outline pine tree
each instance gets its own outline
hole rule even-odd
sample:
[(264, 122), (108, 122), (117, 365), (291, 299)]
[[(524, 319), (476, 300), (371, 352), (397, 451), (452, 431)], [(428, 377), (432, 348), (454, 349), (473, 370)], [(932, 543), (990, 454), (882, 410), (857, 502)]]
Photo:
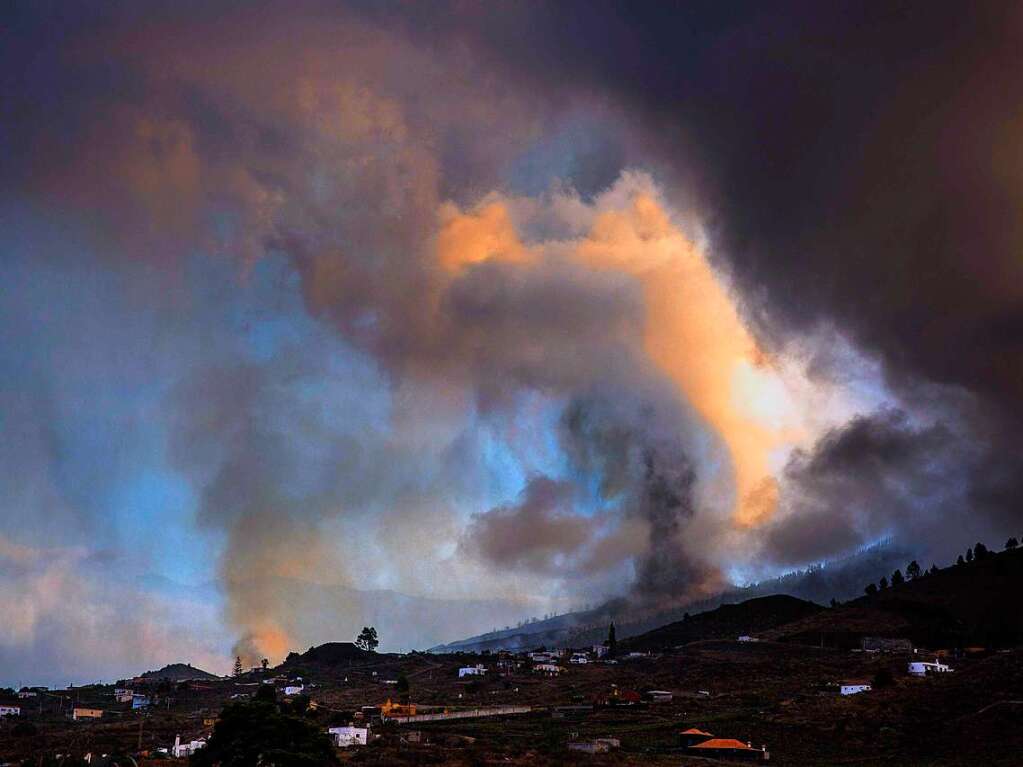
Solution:
[(883, 575), (878, 584), (880, 590), (884, 590), (888, 588), (888, 579)]
[(906, 574), (909, 579), (916, 579), (922, 575), (921, 568), (917, 561), (913, 560), (907, 566)]
[(904, 582), (904, 578), (900, 570), (896, 569), (892, 575), (891, 583), (892, 587), (902, 585)]
[(974, 545), (974, 553), (975, 559), (979, 561), (987, 556), (989, 552), (985, 544), (979, 542)]
[(872, 582), (865, 587), (864, 591), (867, 596), (872, 596), (876, 594), (878, 590), (877, 586)]
[(956, 564), (957, 566), (961, 566), (965, 565), (965, 561), (963, 555), (960, 554), (957, 559)]
[(613, 658), (616, 654), (617, 643), (616, 642), (616, 629), (613, 619), (609, 626), (607, 643), (608, 645), (608, 655)]
[(933, 575), (938, 574), (939, 570), (936, 565), (937, 564), (932, 564), (929, 570), (929, 575)]
[(241, 675), (243, 673), (243, 669), (242, 662), (240, 656), (236, 656), (233, 673), (236, 677)]
[(972, 563), (974, 559), (974, 551), (972, 547), (967, 549), (965, 558), (967, 563)]
[(1017, 537), (1011, 537), (1006, 541), (1005, 548), (1007, 550), (1013, 550), (1017, 548), (1019, 544)]

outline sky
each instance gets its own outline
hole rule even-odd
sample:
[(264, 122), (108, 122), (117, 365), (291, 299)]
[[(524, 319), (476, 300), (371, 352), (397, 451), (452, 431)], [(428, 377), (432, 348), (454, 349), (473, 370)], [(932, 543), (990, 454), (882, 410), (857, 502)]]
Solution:
[(237, 654), (250, 664), (377, 626), (383, 650), (420, 649), (526, 619), (614, 601), (641, 609), (676, 606), (891, 538), (940, 564), (977, 539), (995, 545), (1022, 532), (1023, 420), (1023, 190), (1018, 137), (1023, 129), (1023, 14), (1009, 3), (910, 3), (300, 2), (8, 3), (0, 16), (0, 414), (0, 684), (64, 684), (116, 678), (181, 661), (226, 674)]

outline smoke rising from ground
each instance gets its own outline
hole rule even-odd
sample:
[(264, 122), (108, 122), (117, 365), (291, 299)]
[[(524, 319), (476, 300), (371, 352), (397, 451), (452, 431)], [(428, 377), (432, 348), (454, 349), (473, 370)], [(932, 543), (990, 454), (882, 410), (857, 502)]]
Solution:
[[(218, 570), (227, 617), (247, 661), (356, 632), (372, 608), (359, 592), (379, 590), (450, 600), (484, 597), (528, 614), (624, 594), (643, 604), (681, 603), (714, 592), (731, 574), (805, 564), (896, 534), (941, 553), (950, 520), (971, 539), (1018, 523), (1020, 334), (1018, 179), (1009, 167), (1018, 116), (1005, 113), (1021, 83), (1012, 24), (983, 8), (961, 24), (958, 11), (804, 7), (794, 15), (696, 5), (668, 18), (659, 7), (563, 3), (546, 14), (527, 6), (343, 8), (312, 2), (297, 8), (75, 11), (60, 19), (18, 11), (3, 59), (3, 140), (24, 150), (0, 158), (5, 203), (46, 210), (73, 236), (90, 271), (123, 279), (136, 303), (159, 305), (158, 335), (187, 338), (174, 363), (156, 366), (167, 462), (193, 492), (196, 525), (222, 548)], [(60, 464), (43, 386), (19, 381), (20, 389), (0, 400), (32, 448), (8, 482), (13, 505), (32, 506), (52, 524), (81, 515), (87, 532), (103, 517), (23, 478)], [(258, 291), (267, 317), (240, 323), (233, 300)], [(120, 316), (92, 333), (119, 346)], [(39, 310), (11, 298), (11, 317)], [(205, 278), (218, 267), (233, 275), (227, 284)], [(59, 358), (39, 375), (60, 380)], [(990, 80), (999, 87), (947, 89)]]

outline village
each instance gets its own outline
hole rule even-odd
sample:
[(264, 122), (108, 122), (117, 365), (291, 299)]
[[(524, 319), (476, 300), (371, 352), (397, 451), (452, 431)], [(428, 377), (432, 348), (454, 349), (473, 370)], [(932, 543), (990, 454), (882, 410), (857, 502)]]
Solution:
[(279, 667), (258, 666), (223, 679), (182, 664), (110, 685), (95, 685), (57, 690), (27, 686), (0, 699), (0, 764), (13, 765), (41, 753), (92, 765), (174, 763), (205, 749), (223, 707), (252, 701), (272, 702), (284, 711), (309, 721), (330, 738), (340, 761), (369, 759), (380, 764), (428, 761), (456, 764), (492, 760), (526, 764), (585, 759), (597, 764), (701, 764), (705, 761), (803, 764), (834, 757), (831, 748), (804, 748), (816, 740), (798, 729), (836, 732), (836, 723), (843, 722), (842, 740), (857, 743), (850, 751), (881, 754), (896, 736), (903, 747), (911, 732), (892, 733), (873, 722), (880, 700), (933, 701), (952, 695), (951, 680), (976, 675), (1012, 678), (986, 667), (1010, 666), (1018, 679), (1020, 654), (917, 648), (907, 641), (866, 637), (852, 650), (830, 650), (768, 641), (753, 635), (695, 643), (666, 653), (641, 652), (615, 646), (612, 640), (592, 647), (452, 655), (373, 653), (349, 643), (330, 643), (291, 657)]
[[(319, 750), (306, 763), (501, 765), (563, 764), (680, 765), (752, 763), (791, 765), (896, 763), (900, 765), (1019, 764), (1023, 658), (1019, 642), (1019, 611), (1005, 610), (1023, 575), (1023, 550), (1011, 545), (996, 554), (973, 546), (965, 559), (943, 569), (908, 567), (908, 580), (897, 571), (891, 585), (868, 584), (863, 597), (828, 607), (780, 594), (725, 604), (636, 635), (614, 622), (584, 629), (588, 637), (599, 630), (603, 640), (515, 650), (467, 645), (492, 641), (487, 635), (463, 641), (461, 651), (380, 653), (377, 629), (365, 626), (353, 642), (330, 642), (249, 667), (237, 656), (232, 675), (222, 677), (181, 662), (114, 682), (54, 689), (29, 684), (0, 691), (0, 765), (118, 766), (187, 763), (199, 766), (221, 764), (225, 753), (246, 752), (252, 760), (278, 736)], [(973, 744), (967, 753), (956, 747), (963, 740)]]

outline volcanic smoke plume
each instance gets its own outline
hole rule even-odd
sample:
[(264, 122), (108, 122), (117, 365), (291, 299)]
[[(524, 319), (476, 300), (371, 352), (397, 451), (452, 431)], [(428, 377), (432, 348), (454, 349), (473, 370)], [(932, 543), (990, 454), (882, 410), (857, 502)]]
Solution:
[[(736, 573), (750, 578), (833, 556), (895, 534), (940, 558), (951, 548), (942, 530), (953, 525), (969, 538), (1000, 534), (1018, 521), (1021, 359), (1020, 182), (1013, 163), (1019, 115), (1010, 109), (1023, 84), (1014, 24), (984, 10), (960, 24), (959, 13), (808, 8), (787, 16), (742, 8), (683, 11), (686, 45), (655, 3), (635, 8), (603, 3), (451, 8), (395, 7), (267, 3), (243, 9), (83, 11), (71, 40), (46, 15), (25, 14), (0, 63), (37, 62), (4, 79), (5, 141), (26, 149), (2, 157), (5, 198), (59, 215), (94, 270), (123, 279), (125, 292), (160, 315), (158, 340), (175, 337), (187, 362), (159, 372), (166, 459), (194, 498), (196, 526), (220, 550), (219, 581), (239, 652), (250, 663), (317, 641), (353, 636), (384, 597), (485, 601), (519, 617), (625, 594), (642, 605), (678, 604), (713, 593)], [(51, 416), (39, 409), (24, 432), (46, 434)], [(412, 646), (414, 628), (391, 617)], [(818, 42), (794, 55), (793, 39)]]

